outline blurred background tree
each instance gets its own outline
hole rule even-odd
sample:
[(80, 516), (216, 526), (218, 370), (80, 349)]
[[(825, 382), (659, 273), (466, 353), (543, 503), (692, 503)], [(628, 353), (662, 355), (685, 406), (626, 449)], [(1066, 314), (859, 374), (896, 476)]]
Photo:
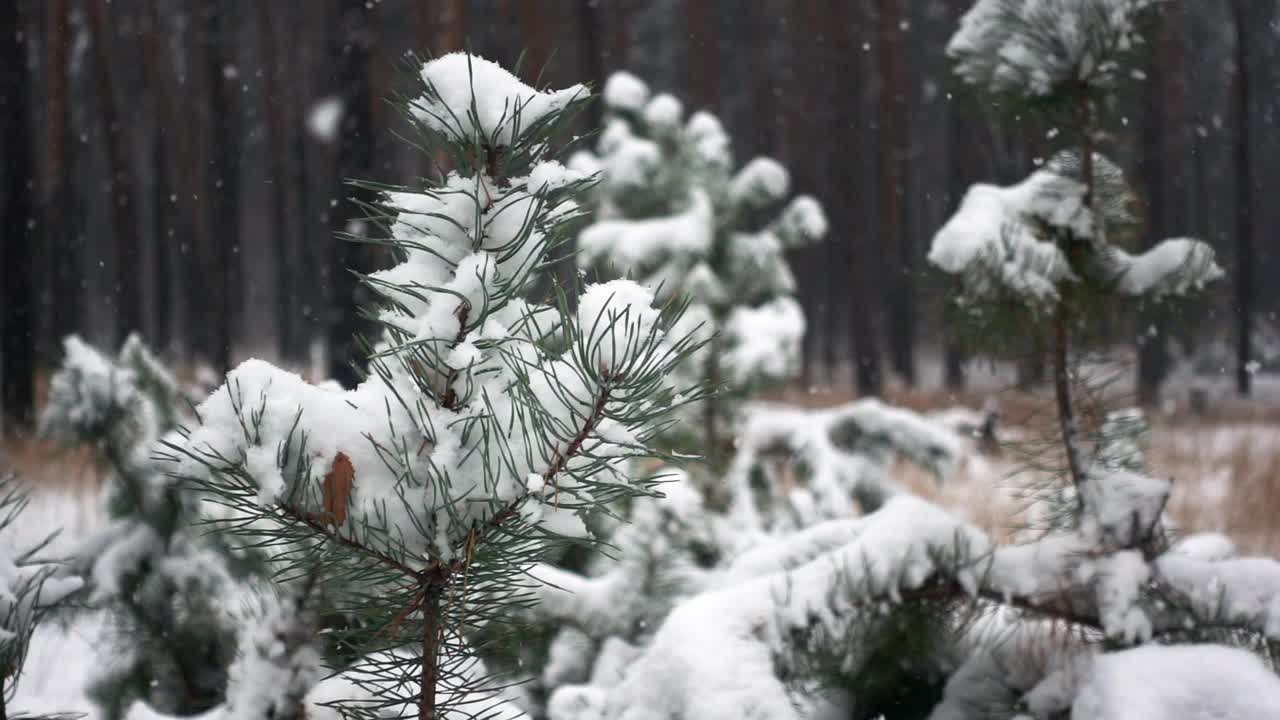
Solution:
[[(371, 269), (389, 264), (378, 248), (326, 242), (333, 233), (363, 230), (343, 178), (376, 176), (396, 182), (433, 172), (427, 160), (386, 140), (407, 129), (382, 99), (398, 90), (406, 52), (435, 53), (466, 47), (509, 66), (523, 53), (529, 76), (551, 85), (586, 79), (598, 86), (622, 68), (722, 119), (740, 157), (773, 156), (793, 172), (794, 192), (814, 195), (831, 210), (829, 242), (788, 251), (809, 325), (804, 347), (803, 382), (879, 394), (886, 383), (960, 386), (965, 360), (941, 333), (945, 284), (931, 279), (922, 260), (929, 235), (959, 202), (958, 193), (980, 178), (1007, 184), (1048, 151), (1058, 130), (1019, 116), (995, 129), (983, 117), (994, 111), (957, 90), (942, 48), (964, 5), (936, 0), (763, 0), (747, 10), (728, 0), (450, 0), (446, 2), (324, 0), (303, 4), (203, 0), (157, 3), (140, 0), (16, 0), (0, 11), (0, 98), (6, 111), (2, 198), (3, 381), (6, 415), (29, 417), (36, 376), (57, 361), (60, 337), (77, 331), (99, 346), (116, 346), (135, 329), (175, 365), (223, 370), (236, 358), (258, 354), (350, 383), (354, 321), (342, 312), (359, 288), (345, 268)], [(1270, 132), (1280, 100), (1274, 33), (1278, 2), (1169, 3), (1142, 53), (1142, 90), (1119, 99), (1108, 134), (1154, 228), (1175, 227), (1211, 242), (1229, 273), (1196, 323), (1165, 316), (1118, 315), (1108, 329), (1110, 342), (1142, 351), (1139, 387), (1153, 401), (1164, 377), (1191, 356), (1213, 372), (1225, 367), (1245, 393), (1256, 371), (1274, 371), (1280, 288), (1260, 282), (1280, 265), (1269, 231), (1280, 225), (1280, 204), (1251, 201), (1280, 175), (1280, 133)], [(599, 125), (590, 113), (580, 120), (580, 133)], [(1042, 370), (1030, 366), (1023, 379), (1040, 383)]]

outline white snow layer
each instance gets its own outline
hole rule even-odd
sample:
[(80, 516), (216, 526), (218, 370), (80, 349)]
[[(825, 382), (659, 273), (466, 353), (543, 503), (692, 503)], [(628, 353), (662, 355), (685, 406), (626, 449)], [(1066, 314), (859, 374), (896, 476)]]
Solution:
[(1168, 295), (1184, 295), (1203, 288), (1207, 283), (1222, 277), (1224, 273), (1216, 263), (1213, 249), (1203, 242), (1186, 237), (1165, 240), (1147, 251), (1135, 256), (1118, 249), (1113, 250), (1112, 262), (1118, 276), (1119, 290), (1127, 295), (1157, 297)]
[(1280, 714), (1280, 680), (1253, 654), (1245, 650), (1216, 645), (1146, 646), (1096, 656), (1076, 695), (1071, 710), (1071, 720), (1268, 720)]
[[(1141, 254), (1132, 255), (1105, 242), (1105, 230), (1084, 200), (1084, 184), (1048, 170), (1038, 170), (1019, 184), (1007, 187), (976, 183), (968, 190), (955, 213), (934, 236), (928, 256), (929, 262), (947, 273), (963, 276), (967, 294), (980, 299), (1006, 292), (1032, 303), (1043, 304), (1058, 300), (1060, 284), (1080, 279), (1076, 273), (1082, 271), (1114, 286), (1120, 293), (1154, 299), (1193, 292), (1223, 275), (1210, 245), (1187, 238), (1170, 239)], [(1065, 231), (1072, 242), (1087, 242), (1099, 252), (1095, 265), (1074, 270), (1053, 235), (1041, 229)], [(1096, 162), (1106, 161), (1099, 155)]]
[[(862, 603), (865, 596), (895, 598), (903, 591), (919, 587), (941, 567), (964, 568), (990, 548), (983, 534), (926, 502), (910, 496), (900, 496), (868, 518), (856, 540), (785, 573), (776, 573), (700, 595), (676, 607), (638, 661), (628, 669), (620, 684), (609, 689), (568, 686), (557, 690), (550, 701), (554, 720), (573, 718), (626, 718), (630, 720), (694, 717), (710, 720), (749, 717), (786, 719), (799, 717), (774, 669), (775, 657), (796, 632), (818, 626), (839, 636), (840, 629), (869, 609)], [(976, 590), (979, 577), (967, 569), (957, 571), (958, 581)]]
[(613, 109), (635, 112), (640, 112), (648, 102), (650, 94), (648, 86), (641, 80), (633, 74), (623, 71), (619, 71), (612, 74), (606, 82), (603, 92), (603, 100), (606, 106)]
[(1093, 231), (1092, 215), (1083, 203), (1084, 185), (1046, 171), (1038, 171), (1021, 183), (1008, 188), (978, 183), (969, 189), (956, 212), (934, 236), (928, 256), (929, 262), (946, 272), (964, 276), (971, 293), (982, 298), (1002, 290), (1036, 302), (1054, 301), (1058, 296), (1058, 284), (1074, 277), (1066, 257), (1053, 242), (1041, 240), (1033, 229), (1032, 220), (1041, 220), (1055, 227), (1067, 228), (1082, 237), (1090, 237)]
[(589, 92), (585, 86), (575, 85), (558, 91), (542, 92), (526, 85), (497, 63), (465, 53), (454, 52), (424, 63), (421, 76), (427, 90), (423, 97), (411, 102), (410, 109), (416, 119), (436, 131), (463, 142), (479, 139), (493, 145), (510, 145), (530, 128), (538, 125), (548, 116), (588, 97)]

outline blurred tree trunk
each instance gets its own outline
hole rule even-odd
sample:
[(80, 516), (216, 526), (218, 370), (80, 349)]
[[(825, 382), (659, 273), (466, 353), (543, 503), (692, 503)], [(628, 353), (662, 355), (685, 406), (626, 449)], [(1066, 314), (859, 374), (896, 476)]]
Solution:
[[(1170, 148), (1168, 126), (1176, 117), (1170, 114), (1169, 87), (1175, 68), (1168, 65), (1171, 54), (1167, 48), (1173, 45), (1170, 8), (1163, 8), (1149, 44), (1151, 55), (1146, 70), (1147, 79), (1143, 87), (1143, 118), (1140, 144), (1141, 152), (1141, 175), (1146, 197), (1146, 225), (1142, 236), (1144, 249), (1152, 247), (1169, 235), (1168, 177), (1177, 156), (1176, 148)], [(1138, 353), (1137, 382), (1139, 403), (1150, 406), (1158, 403), (1160, 386), (1168, 370), (1167, 342), (1164, 314), (1158, 306), (1141, 308), (1135, 333)]]
[(44, 191), (44, 241), (51, 250), (50, 257), (52, 265), (49, 269), (53, 280), (52, 317), (51, 328), (58, 339), (77, 330), (81, 310), (82, 292), (74, 240), (74, 228), (68, 220), (70, 209), (70, 189), (67, 150), (69, 145), (68, 54), (70, 43), (68, 0), (51, 0), (46, 7), (47, 37), (47, 90), (46, 181)]
[(1252, 336), (1254, 308), (1253, 255), (1253, 182), (1250, 122), (1251, 94), (1248, 35), (1251, 21), (1247, 0), (1230, 0), (1236, 29), (1234, 104), (1236, 128), (1235, 136), (1236, 210), (1235, 276), (1237, 325), (1236, 329), (1237, 353), (1236, 383), (1238, 394), (1250, 395), (1252, 382)]
[[(594, 93), (601, 94), (606, 81), (601, 44), (601, 36), (603, 29), (599, 0), (577, 0), (576, 9), (580, 51), (582, 55), (584, 77), (592, 83)], [(602, 127), (603, 101), (598, 97), (587, 106), (585, 114), (588, 125), (587, 130), (591, 132), (598, 131)]]
[(437, 55), (451, 52), (465, 50), (467, 41), (467, 0), (444, 0), (440, 3), (443, 10), (436, 33), (434, 47)]
[(0, 407), (3, 411), (5, 431), (29, 429), (34, 416), (35, 331), (34, 244), (31, 236), (36, 210), (33, 194), (36, 179), (35, 138), (30, 126), (29, 97), (30, 73), (21, 7), (15, 0), (0, 4), (0, 132), (7, 148), (0, 158), (0, 223), (3, 228), (3, 251), (0, 255), (0, 381)]
[[(975, 132), (975, 121), (968, 116), (974, 109), (964, 106), (959, 97), (952, 97), (948, 105), (949, 158), (948, 179), (948, 209), (952, 212), (958, 209), (968, 189), (972, 179), (980, 174), (982, 165), (977, 146), (978, 138)], [(955, 335), (963, 330), (948, 327), (943, 347), (944, 385), (949, 390), (961, 390), (965, 384), (964, 366), (966, 355), (963, 344)]]
[(141, 296), (137, 268), (140, 234), (138, 229), (136, 176), (128, 147), (128, 134), (122, 125), (113, 69), (112, 32), (104, 0), (88, 0), (87, 6), (94, 56), (93, 62), (110, 176), (107, 182), (115, 250), (114, 289), (116, 309), (116, 332), (121, 337), (141, 328)]
[(914, 284), (915, 248), (910, 236), (906, 231), (905, 203), (907, 141), (905, 45), (901, 8), (897, 0), (877, 0), (878, 55), (881, 77), (878, 100), (878, 164), (880, 171), (880, 242), (884, 257), (888, 261), (889, 295), (887, 333), (889, 355), (894, 370), (909, 386), (916, 383), (914, 352), (916, 290)]
[[(854, 366), (856, 390), (862, 395), (879, 395), (882, 385), (880, 359), (872, 322), (873, 308), (877, 299), (873, 289), (875, 277), (879, 271), (879, 263), (868, 237), (859, 231), (867, 226), (857, 214), (863, 203), (862, 165), (856, 158), (844, 156), (835, 165), (836, 196), (832, 226), (846, 235), (841, 239), (850, 245), (851, 266), (847, 268), (845, 278), (851, 283), (849, 305), (851, 354)], [(837, 109), (831, 114), (834, 122), (831, 138), (847, 138), (860, 132), (857, 118), (863, 117), (864, 89), (859, 81), (863, 65), (858, 48), (862, 47), (862, 36), (859, 29), (864, 26), (865, 16), (859, 3), (831, 0), (832, 15), (837, 41), (833, 44), (843, 49), (836, 74), (838, 78)], [(820, 150), (835, 153), (835, 147)], [(842, 241), (833, 236), (828, 242)]]
[[(278, 30), (288, 30), (287, 52), (280, 53), (284, 77), (289, 78), (285, 91), (287, 97), (286, 116), (293, 132), (287, 142), (292, 150), (288, 188), (289, 216), (294, 219), (292, 249), (294, 254), (286, 266), (294, 293), (290, 300), (297, 357), (306, 356), (311, 374), (318, 380), (329, 371), (323, 352), (328, 337), (327, 316), (327, 271), (330, 253), (330, 221), (324, 204), (330, 190), (327, 180), (322, 186), (318, 179), (322, 165), (328, 174), (328, 153), (316, 147), (316, 136), (307, 126), (317, 95), (313, 81), (314, 73), (308, 71), (317, 65), (317, 45), (322, 45), (327, 55), (329, 40), (317, 43), (317, 27), (328, 27), (328, 12), (316, 23), (290, 22)], [(294, 18), (294, 6), (286, 6), (286, 17)]]
[(207, 188), (210, 198), (213, 266), (209, 270), (216, 275), (209, 294), (213, 312), (210, 344), (211, 360), (218, 371), (225, 372), (232, 367), (232, 349), (242, 310), (242, 276), (240, 264), (240, 222), (241, 110), (236, 99), (241, 84), (236, 49), (235, 15), (222, 2), (210, 2), (205, 11), (204, 25), (209, 46), (207, 55), (213, 142), (211, 164), (211, 187)]
[[(814, 193), (827, 160), (821, 154), (809, 151), (812, 140), (821, 133), (822, 124), (826, 121), (825, 74), (809, 72), (809, 68), (819, 67), (824, 60), (821, 39), (825, 37), (829, 20), (823, 0), (805, 0), (798, 4), (791, 20), (787, 48), (791, 56), (792, 99), (787, 105), (789, 131), (788, 145), (795, 192)], [(807, 388), (813, 385), (821, 355), (820, 347), (826, 316), (832, 313), (834, 304), (822, 282), (798, 282), (797, 294), (807, 320), (802, 346), (800, 382)], [(797, 249), (787, 254), (803, 278), (822, 275), (827, 248), (816, 245)], [(770, 77), (767, 73), (755, 84), (768, 86)], [(752, 118), (768, 118), (767, 112), (751, 113)], [(760, 89), (754, 88), (753, 95), (760, 97)]]
[(261, 2), (256, 5), (257, 28), (264, 67), (265, 116), (269, 159), (267, 172), (270, 179), (270, 205), (272, 209), (270, 224), (271, 241), (277, 260), (281, 265), (273, 290), (278, 331), (277, 350), (281, 358), (297, 358), (298, 339), (293, 315), (297, 310), (296, 273), (292, 271), (299, 259), (294, 251), (288, 216), (289, 206), (287, 187), (293, 175), (287, 166), (291, 147), (286, 136), (284, 117), (284, 99), (280, 93), (278, 80), (281, 70), (273, 17), (273, 6), (269, 3)]
[[(368, 272), (368, 246), (351, 240), (349, 236), (363, 236), (365, 211), (358, 204), (375, 200), (370, 190), (340, 186), (334, 195), (340, 199), (332, 214), (332, 231), (340, 237), (330, 240), (333, 248), (330, 265), (332, 305), (329, 309), (329, 376), (350, 389), (361, 379), (364, 354), (360, 337), (366, 330), (366, 324), (356, 311), (364, 301), (364, 289), (358, 281), (356, 273)], [(337, 57), (336, 91), (342, 99), (344, 109), (340, 133), (338, 159), (339, 182), (369, 178), (374, 147), (369, 65), (375, 42), (372, 12), (363, 0), (340, 0), (340, 15)]]
[(144, 71), (151, 98), (155, 129), (152, 139), (154, 238), (157, 276), (155, 280), (156, 314), (155, 332), (149, 339), (157, 349), (171, 349), (175, 339), (174, 328), (186, 325), (182, 310), (185, 303), (181, 285), (174, 282), (179, 275), (181, 262), (176, 247), (180, 214), (176, 203), (178, 191), (173, 158), (175, 154), (171, 148), (172, 136), (179, 132), (176, 120), (177, 110), (169, 70), (169, 55), (161, 39), (168, 36), (160, 9), (153, 5), (149, 14), (150, 31), (144, 35)]
[(716, 28), (716, 0), (687, 0), (688, 73), (689, 91), (688, 110), (701, 109), (717, 112), (719, 103), (718, 72), (717, 62), (718, 52)]
[(521, 74), (530, 84), (547, 83), (549, 79), (547, 66), (552, 54), (546, 24), (546, 14), (551, 11), (547, 5), (536, 0), (520, 0), (520, 22), (523, 39), (524, 61)]

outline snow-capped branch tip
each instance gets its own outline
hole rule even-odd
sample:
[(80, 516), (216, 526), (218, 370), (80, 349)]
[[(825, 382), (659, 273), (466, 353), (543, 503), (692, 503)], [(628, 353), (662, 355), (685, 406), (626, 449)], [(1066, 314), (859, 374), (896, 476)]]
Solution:
[(580, 83), (560, 90), (541, 91), (529, 86), (497, 63), (464, 52), (453, 52), (426, 62), (419, 73), (424, 86), (422, 95), (409, 103), (409, 111), (417, 121), (453, 142), (468, 144), (478, 141), (493, 148), (516, 145), (525, 136), (546, 126), (555, 115), (571, 109), (590, 98), (590, 91)]
[(1137, 24), (1142, 13), (1161, 0), (977, 0), (961, 19), (960, 26), (947, 45), (947, 55), (956, 62), (955, 71), (964, 81), (991, 93), (1043, 97), (1079, 89), (1111, 89), (1119, 78), (1117, 58), (1140, 41)]

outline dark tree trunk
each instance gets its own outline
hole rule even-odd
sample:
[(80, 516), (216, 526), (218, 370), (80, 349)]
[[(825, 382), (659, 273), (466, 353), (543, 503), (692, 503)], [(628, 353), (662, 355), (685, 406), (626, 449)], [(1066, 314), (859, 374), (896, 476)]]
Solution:
[(1253, 183), (1250, 120), (1251, 96), (1248, 35), (1250, 28), (1246, 0), (1231, 0), (1236, 29), (1235, 72), (1235, 106), (1236, 132), (1235, 136), (1236, 208), (1236, 241), (1235, 264), (1237, 361), (1236, 378), (1238, 394), (1250, 395), (1252, 383), (1252, 333), (1255, 296), (1252, 270), (1254, 265), (1253, 230)]
[(466, 49), (467, 35), (467, 0), (443, 0), (441, 6), (443, 10), (436, 35), (435, 49), (438, 54), (462, 50)]
[(51, 0), (47, 6), (47, 97), (46, 178), (44, 200), (43, 235), (46, 246), (51, 249), (49, 273), (52, 279), (51, 328), (54, 335), (59, 338), (76, 331), (80, 317), (82, 296), (74, 227), (68, 220), (71, 203), (67, 149), (70, 145), (68, 91), (68, 52), (70, 45), (68, 0)]
[(129, 150), (128, 133), (122, 124), (116, 85), (113, 73), (112, 32), (104, 0), (89, 0), (87, 5), (94, 55), (93, 67), (95, 75), (110, 176), (107, 183), (109, 191), (113, 241), (115, 249), (114, 290), (116, 310), (116, 332), (120, 338), (141, 327), (142, 306), (139, 280), (138, 265), (141, 238), (138, 230), (136, 177)]
[(719, 91), (717, 79), (718, 51), (716, 31), (716, 0), (688, 0), (687, 5), (689, 109), (705, 109), (716, 113), (719, 103)]
[(551, 49), (546, 25), (547, 15), (552, 9), (537, 0), (520, 0), (520, 23), (524, 49), (524, 61), (520, 71), (525, 80), (531, 84), (548, 82), (548, 63), (551, 58)]
[[(332, 241), (330, 272), (333, 305), (329, 310), (329, 375), (345, 387), (352, 387), (362, 378), (364, 357), (360, 337), (368, 329), (356, 311), (365, 300), (365, 290), (358, 281), (356, 273), (368, 272), (367, 246), (349, 239), (346, 234), (360, 235), (365, 214), (358, 202), (371, 202), (375, 199), (369, 191), (360, 188), (340, 187), (335, 194), (342, 199), (334, 209), (332, 230), (341, 237)], [(339, 176), (344, 180), (369, 178), (374, 147), (369, 76), (369, 62), (375, 41), (371, 12), (363, 0), (342, 0), (338, 51), (339, 57), (336, 87), (344, 101), (338, 161)]]
[[(868, 225), (865, 210), (860, 212), (865, 194), (861, 162), (841, 162), (836, 164), (836, 183), (840, 193), (838, 202), (839, 216), (832, 226), (848, 233), (843, 241), (850, 244), (851, 265), (847, 276), (851, 284), (849, 299), (850, 337), (856, 388), (860, 395), (879, 395), (882, 389), (881, 361), (872, 321), (878, 300), (875, 288), (880, 265), (875, 252), (873, 239), (864, 231)], [(848, 64), (839, 72), (839, 95), (842, 99), (841, 108), (833, 114), (836, 126), (831, 137), (848, 137), (862, 132), (857, 118), (864, 117), (864, 89), (857, 80), (866, 68), (858, 52), (845, 52), (841, 61)], [(833, 20), (839, 40), (838, 46), (848, 49), (861, 47), (864, 39), (860, 29), (865, 26), (865, 15), (860, 3), (832, 0)]]
[(241, 83), (236, 52), (235, 14), (228, 11), (224, 3), (215, 2), (206, 7), (205, 28), (209, 45), (207, 58), (211, 97), (210, 102), (213, 140), (210, 185), (207, 189), (210, 199), (213, 265), (209, 271), (214, 275), (210, 296), (213, 311), (210, 342), (211, 360), (217, 369), (224, 372), (232, 367), (232, 353), (236, 330), (240, 324), (242, 281), (240, 262), (240, 220), (239, 207), (241, 140), (240, 106), (235, 100)]
[(178, 240), (179, 213), (176, 201), (178, 189), (170, 141), (176, 130), (176, 109), (168, 68), (168, 53), (161, 39), (167, 36), (160, 9), (153, 5), (149, 14), (150, 30), (144, 39), (145, 73), (150, 92), (155, 125), (152, 141), (152, 157), (154, 176), (152, 192), (153, 212), (153, 240), (156, 260), (155, 297), (155, 330), (149, 339), (157, 349), (167, 350), (175, 343), (174, 327), (184, 324), (180, 321), (184, 293), (174, 291), (183, 289), (174, 282), (175, 274), (180, 272), (180, 257), (174, 246)]
[(297, 337), (294, 320), (297, 292), (293, 282), (297, 276), (291, 271), (297, 261), (291, 241), (287, 187), (291, 177), (287, 162), (290, 147), (286, 137), (283, 110), (284, 99), (280, 93), (278, 79), (280, 71), (272, 6), (268, 3), (258, 3), (256, 8), (257, 22), (262, 59), (265, 66), (264, 77), (265, 113), (269, 164), (271, 219), (269, 227), (276, 260), (280, 268), (274, 283), (274, 301), (278, 324), (277, 351), (282, 358), (297, 359)]
[[(601, 45), (601, 35), (603, 31), (600, 6), (598, 0), (577, 0), (576, 8), (580, 50), (583, 62), (583, 71), (586, 79), (592, 83), (594, 92), (601, 93), (606, 80)], [(595, 131), (602, 126), (603, 102), (598, 98), (589, 104), (585, 112), (589, 131)]]
[[(1144, 247), (1150, 248), (1169, 235), (1166, 189), (1170, 163), (1166, 159), (1173, 160), (1166, 135), (1166, 126), (1175, 119), (1166, 114), (1166, 94), (1169, 81), (1161, 72), (1163, 48), (1171, 42), (1167, 19), (1162, 17), (1151, 46), (1152, 56), (1143, 93), (1143, 120), (1140, 146), (1142, 151), (1141, 174), (1146, 196), (1146, 228), (1142, 234)], [(1160, 386), (1167, 372), (1168, 362), (1163, 314), (1158, 306), (1141, 308), (1135, 335), (1138, 349), (1137, 382), (1139, 403), (1150, 406), (1158, 402)]]
[(24, 28), (19, 3), (12, 0), (0, 4), (0, 134), (6, 147), (0, 158), (0, 222), (3, 229), (3, 251), (0, 255), (0, 354), (0, 405), (5, 419), (4, 431), (29, 429), (34, 415), (35, 331), (34, 244), (31, 239), (36, 210), (33, 194), (36, 179), (33, 135), (30, 125), (29, 100), (29, 77)]
[(889, 292), (887, 335), (889, 354), (893, 369), (909, 386), (916, 382), (914, 354), (915, 319), (915, 293), (914, 280), (915, 248), (910, 236), (906, 231), (905, 193), (907, 181), (905, 175), (907, 139), (905, 51), (905, 39), (899, 24), (903, 16), (897, 0), (878, 0), (877, 7), (879, 61), (881, 78), (878, 101), (878, 162), (880, 173), (880, 245), (888, 264)]

